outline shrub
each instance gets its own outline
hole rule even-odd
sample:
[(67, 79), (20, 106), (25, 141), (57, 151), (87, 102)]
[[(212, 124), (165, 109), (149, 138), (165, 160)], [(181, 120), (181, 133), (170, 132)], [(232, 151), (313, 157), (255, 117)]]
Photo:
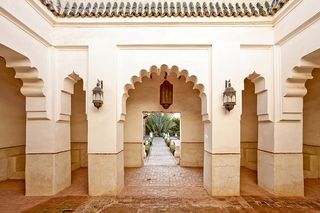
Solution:
[(148, 156), (150, 152), (151, 146), (152, 145), (145, 145), (145, 151), (147, 155)]
[(170, 150), (173, 155), (174, 155), (175, 149), (175, 144), (170, 144)]
[(165, 141), (165, 143), (166, 143), (168, 147), (170, 147), (171, 141), (168, 137)]

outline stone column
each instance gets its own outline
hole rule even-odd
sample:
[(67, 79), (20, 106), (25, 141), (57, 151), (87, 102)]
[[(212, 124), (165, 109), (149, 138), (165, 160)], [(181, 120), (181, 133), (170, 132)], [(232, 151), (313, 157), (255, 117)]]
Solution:
[(302, 147), (302, 121), (281, 121), (279, 122), (259, 122), (258, 155), (258, 184), (259, 186), (276, 195), (283, 196), (304, 196), (303, 158)]

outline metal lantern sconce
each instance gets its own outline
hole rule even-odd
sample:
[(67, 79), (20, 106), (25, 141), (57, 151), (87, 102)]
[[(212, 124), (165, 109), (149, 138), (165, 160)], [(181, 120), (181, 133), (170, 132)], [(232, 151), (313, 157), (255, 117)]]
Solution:
[(103, 81), (97, 80), (97, 82), (96, 87), (92, 90), (93, 94), (93, 98), (92, 102), (97, 109), (99, 109), (103, 104)]
[(236, 92), (232, 86), (231, 88), (231, 81), (229, 80), (227, 81), (226, 79), (225, 84), (225, 90), (223, 94), (223, 106), (224, 106), (226, 110), (231, 111), (233, 109), (236, 104)]
[(161, 84), (160, 89), (160, 104), (164, 109), (168, 109), (173, 102), (173, 86), (167, 79), (167, 72), (165, 75), (165, 79), (163, 83)]

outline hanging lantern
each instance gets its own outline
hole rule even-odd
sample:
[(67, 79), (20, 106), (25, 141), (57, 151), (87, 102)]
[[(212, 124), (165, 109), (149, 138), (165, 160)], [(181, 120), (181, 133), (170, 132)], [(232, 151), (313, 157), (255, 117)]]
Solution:
[(98, 79), (98, 81), (95, 88), (92, 90), (93, 94), (92, 101), (95, 107), (98, 109), (102, 106), (103, 102), (103, 81), (99, 81)]
[(165, 76), (165, 81), (161, 84), (160, 89), (160, 104), (164, 109), (168, 109), (173, 102), (173, 85), (167, 80), (166, 79), (167, 73)]
[(223, 94), (223, 104), (226, 110), (231, 111), (234, 107), (236, 104), (236, 92), (232, 86), (231, 88), (231, 84), (230, 80), (226, 81), (225, 82), (225, 90)]

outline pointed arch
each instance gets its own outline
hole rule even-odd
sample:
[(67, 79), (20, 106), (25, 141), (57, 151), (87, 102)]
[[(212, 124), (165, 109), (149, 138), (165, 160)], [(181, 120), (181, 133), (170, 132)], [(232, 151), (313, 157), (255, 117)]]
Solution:
[(259, 74), (255, 71), (254, 71), (246, 77), (249, 80), (255, 85), (255, 93), (257, 96), (257, 111), (258, 121), (271, 121), (269, 109), (268, 91), (266, 85), (265, 78), (260, 74)]
[(79, 74), (78, 74), (73, 71), (73, 72), (66, 77), (64, 78), (62, 87), (61, 92), (61, 100), (60, 105), (58, 121), (70, 121), (71, 111), (71, 95), (74, 94), (74, 84), (83, 79), (84, 78), (81, 78)]

